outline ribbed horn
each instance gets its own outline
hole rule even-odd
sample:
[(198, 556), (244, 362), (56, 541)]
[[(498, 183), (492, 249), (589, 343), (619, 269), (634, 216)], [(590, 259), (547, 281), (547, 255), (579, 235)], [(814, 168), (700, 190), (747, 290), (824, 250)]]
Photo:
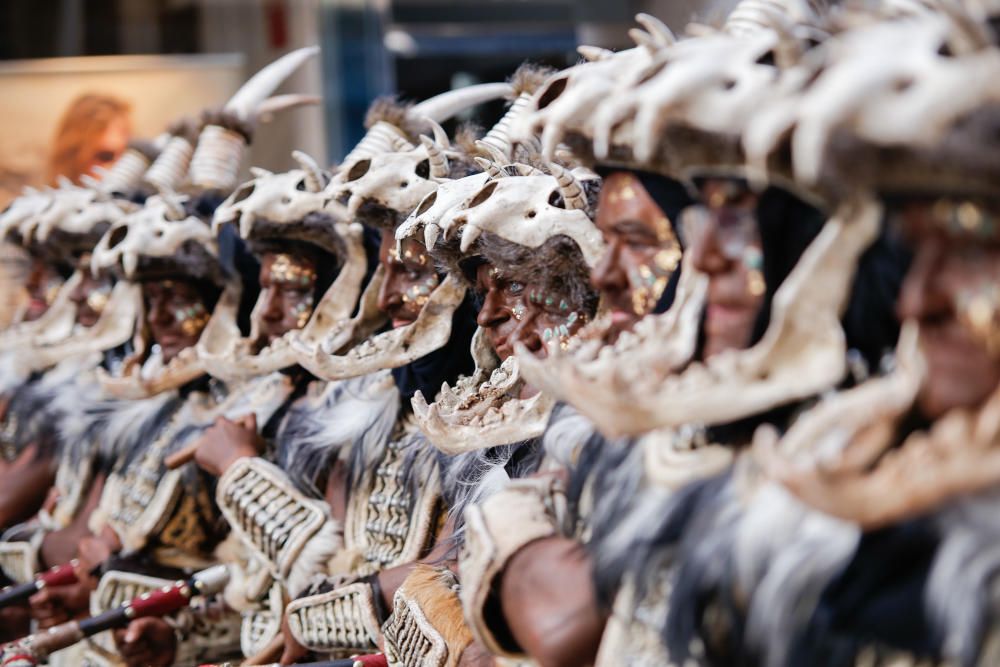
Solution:
[(559, 165), (551, 162), (548, 166), (549, 171), (557, 180), (564, 203), (566, 209), (578, 209), (582, 210), (586, 209), (587, 202), (581, 185), (570, 171)]
[(184, 219), (187, 215), (182, 203), (182, 199), (173, 193), (163, 192), (161, 196), (167, 211), (167, 215), (170, 220), (179, 221)]
[(474, 157), (475, 163), (481, 168), (483, 172), (487, 173), (490, 178), (499, 178), (506, 175), (501, 168), (495, 163), (485, 158), (479, 157)]
[(292, 152), (292, 156), (300, 166), (305, 175), (305, 183), (306, 189), (310, 192), (318, 193), (322, 191), (326, 184), (326, 180), (322, 171), (312, 157), (301, 151), (296, 150)]
[(146, 182), (152, 185), (159, 191), (177, 190), (186, 176), (194, 151), (194, 147), (187, 137), (181, 136), (173, 136), (143, 177)]
[(481, 141), (496, 148), (509, 160), (513, 157), (513, 145), (510, 138), (510, 128), (514, 120), (527, 110), (531, 103), (532, 95), (526, 92), (518, 96), (504, 115), (490, 130)]
[(249, 119), (256, 114), (261, 104), (293, 73), (304, 63), (319, 52), (319, 48), (314, 46), (297, 49), (289, 53), (261, 69), (243, 85), (225, 106), (225, 110), (233, 113), (245, 120)]
[(444, 179), (450, 174), (449, 169), (448, 160), (442, 148), (432, 139), (426, 136), (421, 136), (420, 139), (428, 154), (430, 168), (429, 175), (432, 179)]

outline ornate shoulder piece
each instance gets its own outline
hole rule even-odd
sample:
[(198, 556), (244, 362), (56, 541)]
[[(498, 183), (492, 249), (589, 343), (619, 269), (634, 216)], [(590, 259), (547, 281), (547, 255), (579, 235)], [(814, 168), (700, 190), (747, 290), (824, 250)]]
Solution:
[(287, 606), (286, 611), (288, 625), (296, 641), (310, 650), (339, 657), (343, 657), (372, 652), (379, 644), (381, 637), (381, 623), (377, 613), (377, 605), (382, 604), (376, 601), (374, 588), (363, 580), (337, 586), (329, 592), (296, 599)]
[(461, 598), (469, 625), (475, 637), (492, 653), (509, 658), (523, 657), (517, 648), (503, 645), (490, 625), (487, 610), (491, 596), (495, 594), (496, 579), (515, 553), (530, 542), (558, 534), (565, 510), (563, 493), (553, 478), (539, 478), (527, 480), (515, 480), (503, 491), (495, 494), (479, 505), (472, 505), (465, 511), (466, 541), (459, 562), (459, 575), (462, 582)]
[(293, 487), (284, 472), (276, 466), (258, 458), (239, 459), (220, 479), (216, 493), (217, 502), (227, 521), (243, 543), (252, 549), (266, 564), (277, 579), (286, 582), (290, 591), (300, 590), (315, 567), (303, 567), (308, 560), (312, 565), (323, 564), (342, 547), (342, 539), (331, 520), (324, 503), (306, 498)]

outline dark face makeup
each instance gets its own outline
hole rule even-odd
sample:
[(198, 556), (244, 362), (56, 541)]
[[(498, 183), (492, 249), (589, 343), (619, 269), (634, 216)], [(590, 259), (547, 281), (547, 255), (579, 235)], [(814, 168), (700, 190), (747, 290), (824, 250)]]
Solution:
[(30, 265), (28, 276), (25, 286), (29, 300), (24, 320), (29, 322), (39, 319), (48, 309), (52, 304), (65, 281), (57, 270), (47, 262), (37, 258), (33, 258)]
[(76, 305), (76, 323), (84, 327), (90, 327), (96, 324), (104, 310), (110, 296), (113, 285), (111, 277), (106, 274), (95, 278), (88, 269), (90, 257), (80, 262), (82, 274), (82, 279), (70, 295), (70, 300)]
[(142, 286), (146, 309), (146, 320), (154, 342), (160, 346), (164, 363), (168, 362), (184, 349), (196, 344), (210, 317), (199, 289), (195, 283), (183, 280), (161, 280), (144, 282)]
[(689, 245), (693, 266), (710, 278), (704, 321), (702, 359), (706, 360), (725, 350), (746, 348), (750, 344), (755, 323), (763, 302), (766, 288), (763, 275), (763, 255), (756, 216), (757, 196), (742, 183), (732, 179), (708, 179), (700, 185), (701, 205), (685, 210), (684, 229), (690, 241)]
[(487, 264), (477, 267), (476, 282), (479, 293), (483, 295), (483, 304), (476, 322), (485, 330), (496, 354), (504, 361), (512, 354), (514, 341), (524, 344), (536, 357), (545, 358), (549, 352), (557, 347), (565, 348), (572, 337), (587, 321), (586, 315), (572, 308), (568, 300), (560, 296), (554, 291), (506, 276), (499, 270)]
[(975, 408), (982, 404), (1000, 385), (1000, 246), (986, 239), (976, 222), (987, 220), (975, 212), (970, 203), (926, 202), (907, 205), (897, 217), (902, 219), (904, 233), (911, 242), (914, 257), (904, 282), (898, 306), (899, 318), (913, 318), (919, 323), (921, 348), (927, 364), (927, 373), (918, 397), (918, 406), (926, 417), (934, 419), (955, 408)]
[(406, 239), (401, 244), (401, 252), (397, 253), (395, 239), (391, 233), (383, 233), (380, 249), (380, 261), (386, 274), (378, 298), (378, 307), (390, 317), (394, 328), (408, 325), (415, 321), (435, 288), (439, 285), (440, 281), (431, 258), (422, 244), (414, 239)]
[(289, 254), (268, 252), (263, 254), (259, 280), (262, 291), (262, 304), (260, 314), (260, 330), (262, 342), (271, 343), (289, 331), (302, 328), (308, 321), (313, 311), (317, 276), (317, 268), (311, 259), (293, 256)]
[(612, 342), (621, 332), (630, 330), (639, 319), (653, 311), (681, 259), (681, 249), (667, 217), (643, 187), (641, 181), (633, 174), (626, 172), (614, 172), (604, 179), (595, 222), (607, 244), (607, 250), (601, 261), (591, 272), (591, 283), (600, 292), (604, 304), (610, 310)]

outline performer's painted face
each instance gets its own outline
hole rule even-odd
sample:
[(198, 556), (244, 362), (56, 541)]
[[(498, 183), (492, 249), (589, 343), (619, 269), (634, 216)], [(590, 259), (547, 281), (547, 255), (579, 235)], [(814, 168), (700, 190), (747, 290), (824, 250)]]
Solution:
[(905, 233), (912, 243), (914, 258), (905, 279), (898, 305), (900, 318), (914, 318), (919, 322), (921, 348), (927, 364), (927, 373), (918, 398), (918, 405), (924, 415), (933, 419), (954, 408), (974, 408), (983, 403), (1000, 384), (1000, 247), (995, 240), (996, 219), (973, 203), (965, 201), (909, 203), (901, 210)]
[(395, 239), (391, 233), (383, 233), (380, 249), (380, 261), (386, 274), (378, 297), (378, 307), (389, 316), (394, 328), (411, 324), (416, 320), (431, 294), (440, 282), (432, 260), (421, 242), (411, 239), (404, 240), (401, 245), (401, 252), (397, 253)]
[(476, 277), (477, 289), (483, 296), (483, 303), (476, 321), (485, 330), (494, 350), (502, 361), (512, 354), (514, 341), (524, 344), (536, 357), (545, 358), (551, 349), (567, 345), (570, 339), (587, 321), (586, 314), (572, 308), (568, 299), (543, 286), (519, 280), (488, 264), (478, 266)]
[(31, 262), (25, 288), (27, 292), (29, 301), (25, 315), (25, 321), (35, 321), (43, 315), (53, 303), (59, 290), (65, 281), (60, 274), (52, 265), (38, 258), (33, 258)]
[(70, 299), (76, 307), (76, 323), (84, 327), (90, 327), (97, 323), (106, 306), (112, 290), (112, 281), (110, 276), (104, 275), (95, 278), (86, 267), (89, 261), (80, 263), (83, 267), (81, 280), (71, 294)]
[(763, 273), (763, 256), (756, 214), (757, 196), (741, 182), (733, 179), (708, 179), (700, 185), (701, 205), (685, 210), (684, 226), (694, 267), (709, 277), (709, 287), (704, 318), (702, 359), (707, 359), (725, 350), (746, 348), (751, 342), (754, 326), (764, 299), (766, 288)]
[(210, 317), (198, 285), (192, 281), (180, 280), (162, 280), (143, 282), (143, 293), (146, 306), (146, 319), (154, 342), (160, 346), (164, 363), (168, 362), (184, 349), (196, 344)]
[(263, 341), (269, 344), (289, 331), (302, 328), (308, 321), (313, 311), (317, 276), (317, 268), (312, 259), (283, 253), (268, 252), (263, 254), (260, 275), (260, 283), (262, 291), (262, 298), (260, 316), (260, 330)]
[(681, 258), (681, 248), (673, 232), (670, 221), (644, 188), (636, 176), (627, 172), (614, 172), (605, 179), (601, 190), (596, 222), (607, 244), (606, 254), (592, 272), (592, 284), (600, 292), (604, 303), (610, 310), (613, 338), (633, 327), (636, 322), (655, 308)]

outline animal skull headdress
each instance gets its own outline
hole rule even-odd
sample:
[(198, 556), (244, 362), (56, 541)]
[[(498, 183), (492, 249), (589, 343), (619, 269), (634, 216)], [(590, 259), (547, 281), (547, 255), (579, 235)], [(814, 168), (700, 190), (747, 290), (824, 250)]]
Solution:
[[(59, 188), (42, 191), (30, 191), (16, 201), (4, 215), (3, 226), (13, 231), (8, 235), (32, 252), (75, 269), (80, 258), (92, 249), (110, 225), (137, 208), (135, 204), (111, 196), (107, 190), (74, 186), (64, 179)], [(31, 323), (23, 323), (7, 331), (0, 341), (0, 346), (50, 346), (65, 341), (74, 331), (76, 307), (69, 297), (81, 279), (77, 272), (64, 283), (51, 306), (41, 318)], [(61, 358), (57, 349), (49, 348), (47, 352), (24, 356), (31, 368), (44, 368)], [(108, 323), (88, 330), (87, 338), (99, 331), (105, 331)]]
[[(375, 122), (357, 147), (349, 154), (325, 191), (333, 208), (346, 201), (347, 216), (361, 216), (363, 221), (383, 228), (383, 233), (393, 233), (401, 220), (411, 213), (425, 197), (450, 178), (449, 161), (458, 157), (445, 134), (437, 124), (474, 105), (502, 97), (512, 89), (508, 84), (484, 84), (447, 92), (406, 110), (404, 121), (429, 125), (435, 137), (422, 136), (418, 144), (411, 142), (400, 126), (404, 123), (392, 124), (385, 120)], [(465, 297), (466, 288), (454, 277), (446, 277), (430, 294), (418, 318), (412, 323), (369, 338), (386, 320), (377, 307), (377, 297), (384, 275), (380, 266), (362, 294), (357, 316), (335, 324), (318, 344), (295, 344), (299, 363), (321, 378), (338, 379), (363, 375), (377, 370), (402, 366), (426, 355), (444, 345), (451, 335), (452, 316)]]
[[(216, 239), (209, 225), (186, 211), (181, 198), (175, 195), (158, 195), (148, 198), (144, 207), (116, 224), (107, 232), (95, 248), (92, 257), (93, 271), (113, 271), (126, 281), (135, 282), (145, 277), (177, 275), (210, 282), (225, 289), (224, 300), (240, 287), (234, 285), (220, 262)], [(194, 347), (186, 348), (164, 366), (157, 354), (151, 354), (150, 341), (145, 339), (141, 308), (133, 320), (135, 352), (124, 364), (119, 375), (111, 376), (105, 373), (100, 378), (103, 386), (112, 394), (124, 398), (140, 398), (178, 387), (202, 375), (205, 371)]]
[(239, 299), (227, 299), (218, 305), (198, 345), (198, 353), (210, 373), (225, 380), (262, 375), (297, 363), (292, 342), (313, 348), (326, 336), (332, 326), (348, 320), (359, 298), (367, 266), (360, 224), (348, 224), (346, 214), (334, 215), (336, 204), (324, 205), (326, 197), (323, 191), (331, 177), (306, 154), (296, 151), (292, 154), (301, 167), (278, 175), (255, 168), (255, 177), (238, 188), (215, 212), (213, 227), (217, 232), (225, 224), (237, 224), (241, 237), (252, 246), (260, 242), (302, 241), (317, 246), (337, 259), (340, 266), (337, 278), (324, 294), (304, 327), (287, 332), (283, 337), (258, 350), (260, 310), (268, 295), (263, 291), (252, 314), (250, 336), (243, 337), (237, 322)]
[[(412, 236), (425, 239), (431, 251), (455, 276), (462, 276), (460, 261), (472, 257), (481, 257), (502, 274), (514, 268), (505, 264), (505, 258), (516, 256), (528, 264), (516, 267), (516, 274), (529, 282), (547, 286), (558, 280), (569, 284), (567, 308), (588, 318), (588, 272), (604, 252), (602, 237), (592, 222), (593, 208), (587, 189), (595, 190), (596, 176), (583, 170), (572, 171), (556, 164), (545, 165), (549, 173), (525, 164), (486, 164), (488, 181), (478, 175), (440, 186), (431, 205), (422, 205), (397, 232), (397, 241)], [(422, 431), (437, 448), (450, 454), (516, 442), (542, 435), (555, 401), (543, 392), (526, 399), (518, 399), (523, 383), (516, 357), (510, 357), (501, 364), (480, 329), (473, 338), (472, 355), (477, 367), (471, 376), (459, 378), (454, 387), (446, 383), (430, 406), (419, 391), (413, 398), (414, 415)]]
[[(790, 141), (795, 172), (812, 184), (855, 195), (866, 190), (895, 197), (968, 197), (994, 205), (998, 163), (995, 124), (1000, 63), (996, 50), (969, 38), (975, 23), (943, 15), (921, 15), (854, 27), (833, 39), (815, 76), (797, 95), (778, 102), (761, 116), (758, 135), (748, 135), (748, 147), (763, 150), (780, 141)], [(807, 504), (870, 530), (925, 514), (962, 497), (993, 489), (997, 483), (1000, 387), (977, 409), (957, 408), (898, 443), (899, 425), (909, 415), (927, 373), (919, 347), (917, 323), (903, 323), (892, 372), (834, 395), (802, 415), (783, 437), (757, 437), (754, 449), (765, 470)], [(946, 232), (983, 235), (983, 241), (997, 242), (996, 225), (963, 225), (960, 218)], [(847, 163), (875, 166), (855, 174), (847, 169)], [(968, 208), (968, 223), (986, 220)], [(820, 104), (834, 94), (840, 105)]]
[[(524, 374), (538, 386), (573, 404), (609, 435), (635, 434), (686, 423), (716, 424), (729, 422), (816, 393), (836, 383), (844, 374), (846, 350), (839, 316), (848, 296), (857, 259), (878, 232), (879, 210), (869, 202), (847, 202), (827, 224), (773, 296), (768, 330), (759, 343), (748, 349), (719, 354), (706, 364), (692, 362), (706, 289), (705, 280), (685, 261), (675, 304), (665, 315), (648, 317), (629, 335), (623, 335), (613, 348), (602, 348), (597, 341), (584, 342), (574, 355), (563, 358), (553, 354), (544, 364), (529, 359), (524, 362)], [(675, 175), (707, 167), (730, 174), (743, 172), (740, 136), (747, 117), (785, 82), (781, 76), (786, 70), (759, 61), (762, 56), (787, 47), (787, 33), (795, 30), (772, 20), (781, 30), (761, 30), (744, 37), (719, 31), (685, 40), (660, 52), (662, 62), (606, 98), (608, 103), (591, 108), (593, 152), (599, 160), (611, 155), (623, 134), (632, 133), (626, 144), (634, 146), (633, 163)], [(684, 143), (674, 154), (664, 148), (674, 145), (671, 128), (683, 128)]]

